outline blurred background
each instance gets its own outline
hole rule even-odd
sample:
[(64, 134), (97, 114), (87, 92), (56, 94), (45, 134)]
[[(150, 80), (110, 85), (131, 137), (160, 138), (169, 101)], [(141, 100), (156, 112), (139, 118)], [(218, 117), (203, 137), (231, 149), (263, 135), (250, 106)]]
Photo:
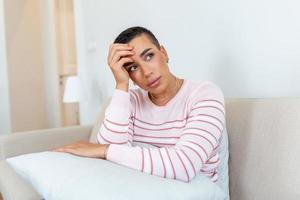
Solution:
[(109, 46), (120, 32), (129, 27), (139, 25), (150, 29), (167, 50), (170, 58), (169, 64), (171, 71), (179, 77), (196, 80), (211, 80), (221, 87), (226, 97), (249, 98), (288, 97), (300, 97), (300, 1), (294, 0), (217, 0), (213, 1), (191, 0), (182, 1), (176, 0), (154, 0), (150, 1), (136, 0), (84, 0), (0, 0), (0, 134), (22, 131), (93, 123), (100, 112), (102, 103), (114, 92), (115, 83), (106, 61)]

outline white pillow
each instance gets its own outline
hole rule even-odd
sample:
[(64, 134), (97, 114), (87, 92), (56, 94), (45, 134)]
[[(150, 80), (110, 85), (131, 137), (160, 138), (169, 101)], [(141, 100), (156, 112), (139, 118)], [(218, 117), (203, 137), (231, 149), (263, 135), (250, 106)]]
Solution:
[(109, 162), (104, 160), (80, 157), (65, 153), (51, 152), (42, 152), (13, 157), (6, 160), (19, 175), (31, 183), (40, 195), (47, 200), (84, 200), (100, 199), (109, 200), (113, 199), (132, 200), (162, 199), (183, 200), (196, 199), (213, 200), (225, 199), (225, 195), (217, 184), (212, 183), (208, 178), (199, 174), (189, 183), (156, 177)]

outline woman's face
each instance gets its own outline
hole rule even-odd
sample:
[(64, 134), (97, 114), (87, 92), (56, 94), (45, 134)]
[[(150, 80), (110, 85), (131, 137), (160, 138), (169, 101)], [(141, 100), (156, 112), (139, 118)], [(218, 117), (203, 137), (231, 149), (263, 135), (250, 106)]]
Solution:
[(163, 93), (166, 89), (168, 85), (170, 78), (170, 72), (167, 64), (168, 58), (167, 52), (162, 46), (159, 50), (144, 33), (142, 35), (135, 38), (128, 43), (131, 46), (133, 46), (133, 50), (135, 54), (130, 57), (133, 59), (133, 63), (126, 64), (125, 67), (128, 72), (131, 79), (136, 84), (141, 88), (154, 94), (158, 94)]

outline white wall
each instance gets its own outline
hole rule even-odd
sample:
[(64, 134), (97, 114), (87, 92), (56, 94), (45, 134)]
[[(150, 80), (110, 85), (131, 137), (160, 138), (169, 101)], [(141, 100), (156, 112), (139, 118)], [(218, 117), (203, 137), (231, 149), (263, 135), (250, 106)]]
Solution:
[(255, 0), (251, 1), (233, 0), (200, 1), (196, 0), (181, 1), (167, 0), (162, 1), (158, 0), (146, 1), (133, 0), (129, 1), (115, 0), (108, 1), (102, 0), (93, 0), (85, 1), (75, 0), (75, 7), (79, 74), (85, 82), (89, 95), (89, 101), (81, 105), (81, 119), (83, 123), (92, 123), (99, 110), (99, 106), (104, 98), (112, 94), (114, 86), (114, 81), (106, 63), (107, 50), (109, 45), (120, 31), (130, 26), (139, 25), (147, 27), (155, 33), (160, 41), (167, 49), (169, 53), (171, 70), (180, 77), (198, 80), (211, 80), (217, 83), (223, 90), (226, 97), (269, 97), (300, 96), (300, 14), (299, 10), (300, 2), (296, 0)]
[(0, 0), (0, 52), (0, 135), (5, 133), (9, 133), (11, 131), (10, 114), (9, 92), (8, 80), (7, 75), (7, 68), (5, 44), (5, 35), (4, 18), (1, 16), (4, 16), (4, 11), (3, 0)]

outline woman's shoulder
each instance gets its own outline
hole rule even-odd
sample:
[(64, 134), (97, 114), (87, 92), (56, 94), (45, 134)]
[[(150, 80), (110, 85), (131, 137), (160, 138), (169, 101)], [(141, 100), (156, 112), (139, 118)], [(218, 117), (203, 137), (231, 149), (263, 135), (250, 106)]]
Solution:
[(211, 81), (205, 80), (201, 81), (189, 80), (187, 82), (190, 88), (191, 88), (191, 92), (189, 96), (189, 101), (196, 102), (200, 100), (211, 99), (215, 99), (223, 102), (224, 96), (222, 91), (220, 87), (215, 83)]
[(184, 81), (188, 82), (187, 83), (188, 87), (192, 88), (194, 92), (196, 90), (198, 92), (207, 91), (211, 91), (211, 92), (215, 91), (216, 92), (222, 92), (221, 88), (215, 83), (211, 81), (207, 80), (201, 80), (203, 81), (195, 80), (188, 80), (190, 79)]

